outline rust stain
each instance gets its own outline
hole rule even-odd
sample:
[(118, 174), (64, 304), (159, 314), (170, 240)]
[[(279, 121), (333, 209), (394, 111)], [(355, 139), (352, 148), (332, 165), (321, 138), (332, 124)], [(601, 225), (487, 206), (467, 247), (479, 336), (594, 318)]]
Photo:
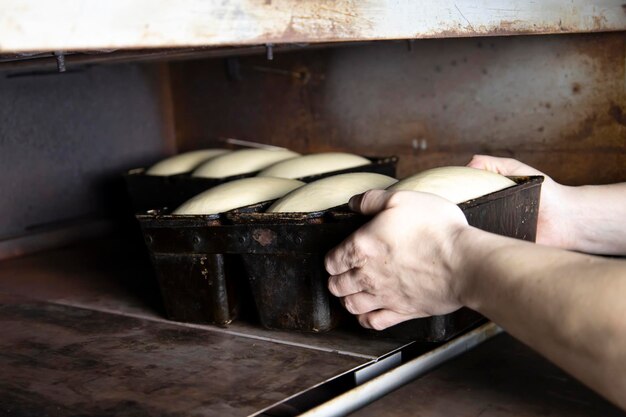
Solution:
[(277, 236), (272, 230), (266, 229), (256, 229), (253, 233), (253, 239), (259, 243), (264, 247), (271, 245), (275, 241)]
[[(388, 39), (384, 37), (367, 35), (366, 33), (374, 28), (372, 20), (365, 17), (358, 2), (341, 2), (333, 8), (320, 5), (309, 7), (292, 14), (286, 26), (278, 31), (266, 32), (251, 40), (254, 44), (257, 38), (259, 43), (280, 43), (303, 42), (314, 43), (327, 42), (375, 40)], [(549, 24), (537, 25), (529, 23), (523, 20), (502, 20), (494, 25), (486, 25), (474, 26), (462, 15), (466, 24), (455, 23), (451, 24), (447, 21), (439, 22), (436, 28), (426, 31), (421, 31), (413, 34), (410, 38), (417, 39), (483, 36), (500, 36), (534, 34), (546, 34), (579, 32), (581, 28), (576, 25), (569, 25), (561, 20)], [(608, 21), (604, 15), (592, 16), (593, 24), (585, 29), (589, 32), (601, 32), (606, 30)]]
[[(294, 72), (306, 67), (312, 75), (308, 85), (295, 83), (287, 77), (270, 76), (244, 80), (235, 87), (222, 82), (223, 68), (216, 63), (186, 63), (184, 71), (175, 72), (181, 88), (174, 89), (179, 101), (197, 103), (197, 109), (190, 113), (184, 105), (180, 115), (181, 135), (187, 143), (200, 143), (201, 132), (209, 131), (221, 135), (255, 136), (270, 143), (304, 152), (334, 151), (341, 150), (372, 155), (400, 155), (398, 174), (402, 176), (439, 165), (464, 164), (476, 152), (493, 153), (520, 158), (550, 170), (554, 175), (573, 184), (623, 181), (624, 149), (622, 137), (626, 103), (622, 89), (625, 52), (623, 34), (612, 33), (546, 37), (465, 39), (450, 41), (450, 48), (446, 53), (435, 46), (449, 41), (415, 42), (413, 54), (422, 55), (428, 64), (422, 66), (408, 56), (397, 54), (397, 46), (384, 44), (337, 50), (330, 49), (295, 52), (281, 56), (280, 67)], [(490, 61), (494, 52), (512, 48), (522, 51), (537, 48), (528, 66), (537, 68), (547, 61), (564, 75), (565, 84), (553, 83), (541, 94), (538, 84), (530, 83), (528, 92), (517, 92), (502, 84), (496, 84), (507, 92), (496, 96), (487, 82), (496, 82), (504, 67)], [(472, 100), (457, 95), (460, 86), (469, 90), (476, 88), (489, 98), (499, 100), (500, 106), (479, 104), (493, 110), (477, 117), (485, 126), (479, 129), (471, 119)], [(197, 92), (198, 80), (205, 80), (208, 72), (212, 81), (202, 81), (205, 91), (210, 90), (216, 96), (228, 98), (229, 106), (223, 108), (215, 107)], [(463, 79), (459, 81), (462, 58), (469, 48), (477, 53), (470, 60)], [(385, 56), (386, 73), (394, 75), (388, 79), (379, 79), (378, 56)], [(242, 58), (243, 64), (268, 66), (263, 57)], [(247, 113), (246, 119), (231, 117), (229, 107), (236, 107)], [(433, 87), (417, 86), (411, 82), (418, 77)], [(567, 63), (577, 63), (575, 72), (559, 65)], [(202, 117), (208, 111), (221, 115), (210, 120)], [(358, 63), (358, 70), (351, 70), (350, 60)], [(428, 149), (420, 149), (422, 138), (428, 145)], [(266, 109), (260, 103), (276, 103)], [(264, 108), (256, 113), (245, 109)], [(345, 117), (337, 117), (338, 112), (347, 112)], [(325, 79), (318, 78), (316, 74), (325, 74)], [(390, 85), (384, 89), (376, 84)], [(506, 112), (507, 107), (518, 113)]]
[(507, 21), (505, 20), (500, 22), (499, 27), (500, 29), (505, 30), (515, 30), (515, 28), (519, 25), (524, 23), (523, 21), (519, 20)]
[(619, 124), (623, 126), (626, 126), (626, 114), (624, 114), (623, 109), (618, 105), (613, 102), (612, 101), (608, 112), (609, 116), (613, 119)]
[(563, 142), (567, 144), (568, 143), (574, 141), (582, 141), (592, 136), (597, 123), (596, 123), (598, 118), (596, 114), (593, 114), (583, 119), (576, 130), (570, 133), (563, 136)]
[(605, 16), (601, 15), (596, 15), (594, 16), (593, 17), (593, 28), (596, 30), (600, 30), (604, 27), (606, 22), (607, 24), (607, 20)]
[(322, 4), (310, 3), (303, 3), (303, 7), (293, 11), (286, 26), (281, 30), (264, 33), (257, 37), (261, 43), (273, 42), (275, 43), (308, 42), (314, 43), (343, 41), (362, 38), (363, 31), (373, 29), (373, 22), (361, 13), (362, 4), (357, 1), (341, 1), (333, 3), (333, 7), (329, 7)]

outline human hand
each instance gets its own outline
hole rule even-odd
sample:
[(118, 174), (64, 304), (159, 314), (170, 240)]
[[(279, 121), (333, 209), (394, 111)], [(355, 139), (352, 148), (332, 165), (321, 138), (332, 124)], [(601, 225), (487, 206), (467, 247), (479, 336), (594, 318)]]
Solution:
[(571, 234), (572, 229), (569, 223), (567, 214), (570, 199), (568, 189), (569, 188), (557, 183), (545, 174), (515, 159), (495, 157), (483, 155), (474, 155), (472, 159), (467, 166), (497, 173), (507, 176), (541, 175), (545, 177), (542, 185), (538, 218), (536, 242), (542, 244), (567, 249), (576, 249), (576, 243)]
[(462, 230), (469, 227), (461, 210), (449, 201), (431, 194), (406, 191), (389, 191), (373, 190), (350, 199), (350, 208), (365, 215), (376, 215), (374, 219), (359, 229), (326, 255), (326, 268), (329, 273), (329, 290), (333, 295), (340, 297), (345, 308), (351, 313), (357, 315), (361, 326), (380, 330), (410, 319), (453, 312), (462, 306), (459, 297), (460, 288), (453, 275), (459, 252), (454, 250), (455, 239)]

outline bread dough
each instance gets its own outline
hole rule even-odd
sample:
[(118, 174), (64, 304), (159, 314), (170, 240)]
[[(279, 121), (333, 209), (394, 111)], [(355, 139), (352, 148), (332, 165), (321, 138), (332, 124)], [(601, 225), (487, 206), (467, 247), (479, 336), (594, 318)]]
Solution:
[(352, 196), (359, 194), (371, 189), (384, 189), (397, 181), (397, 180), (391, 177), (374, 173), (348, 173), (334, 176), (322, 179), (308, 184), (291, 192), (284, 197), (275, 202), (267, 211), (270, 212), (311, 212), (324, 210), (347, 203)]
[(217, 186), (195, 196), (184, 203), (173, 212), (173, 214), (215, 214), (245, 206), (279, 198), (291, 191), (306, 184), (296, 180), (267, 177), (269, 178), (253, 177), (228, 182)]
[(298, 178), (361, 166), (371, 164), (371, 161), (363, 157), (349, 153), (333, 152), (326, 152), (301, 156), (273, 164), (259, 173), (258, 176), (267, 177), (294, 178)]
[(213, 158), (200, 166), (191, 175), (195, 177), (222, 178), (255, 172), (265, 168), (280, 161), (300, 156), (298, 153), (287, 150), (247, 149), (243, 149)]
[(457, 204), (463, 202), (515, 185), (516, 183), (510, 179), (499, 174), (484, 170), (467, 167), (455, 166), (449, 167), (441, 167), (427, 170), (415, 175), (406, 178), (389, 187), (388, 190), (405, 190), (426, 192), (438, 195), (451, 201)]
[(166, 176), (184, 173), (192, 171), (201, 164), (211, 158), (230, 152), (228, 149), (204, 149), (203, 150), (199, 150), (182, 153), (165, 159), (153, 165), (145, 173), (146, 175), (161, 176)]

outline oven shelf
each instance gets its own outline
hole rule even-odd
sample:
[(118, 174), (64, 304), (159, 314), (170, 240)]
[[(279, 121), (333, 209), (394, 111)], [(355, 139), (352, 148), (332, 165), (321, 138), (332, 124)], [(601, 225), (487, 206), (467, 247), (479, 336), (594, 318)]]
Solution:
[[(391, 341), (365, 340), (357, 335), (335, 331), (322, 335), (267, 331), (251, 325), (236, 324), (225, 329), (212, 326), (190, 325), (168, 321), (162, 318), (146, 284), (150, 281), (140, 257), (117, 239), (106, 239), (0, 262), (0, 326), (4, 334), (0, 341), (0, 402), (3, 412), (16, 416), (53, 414), (59, 416), (83, 415), (242, 416), (253, 414), (290, 396), (365, 364), (398, 346)], [(509, 336), (499, 336), (487, 343), (357, 412), (361, 416), (380, 415), (396, 416), (418, 413), (426, 417), (455, 414), (501, 415), (504, 409), (511, 415), (541, 416), (548, 412), (554, 416), (616, 416), (622, 413)]]
[(0, 263), (0, 293), (35, 299), (72, 307), (81, 308), (188, 328), (192, 328), (253, 339), (304, 347), (327, 352), (339, 352), (346, 355), (367, 360), (376, 358), (406, 343), (398, 340), (388, 339), (373, 339), (362, 332), (338, 329), (324, 334), (316, 334), (263, 329), (259, 326), (241, 321), (235, 321), (226, 328), (209, 325), (179, 323), (165, 320), (156, 279), (152, 276), (149, 260), (143, 257), (143, 252), (115, 238), (92, 241), (78, 245), (13, 259)]

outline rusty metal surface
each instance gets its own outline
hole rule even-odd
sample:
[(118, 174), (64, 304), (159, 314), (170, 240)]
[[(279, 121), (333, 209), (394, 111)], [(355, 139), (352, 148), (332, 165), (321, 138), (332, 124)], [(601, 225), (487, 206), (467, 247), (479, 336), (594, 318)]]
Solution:
[[(18, 77), (0, 74), (0, 166), (3, 172), (0, 180), (3, 202), (0, 206), (0, 239), (4, 240), (74, 227), (82, 221), (114, 216), (125, 208), (123, 183), (117, 179), (120, 172), (141, 163), (149, 163), (172, 150), (174, 145), (167, 119), (161, 89), (168, 87), (157, 65), (150, 68), (129, 65), (103, 68), (92, 68), (75, 73), (70, 69), (65, 74), (22, 74)], [(7, 247), (0, 256), (28, 250), (25, 245), (14, 248)], [(62, 244), (64, 240), (60, 239), (52, 244)]]
[(238, 59), (237, 73), (223, 60), (172, 63), (172, 71), (177, 137), (181, 148), (188, 149), (211, 144), (206, 137), (239, 137), (291, 148), (299, 152), (339, 150), (399, 155), (399, 176), (441, 165), (466, 163), (473, 153), (485, 153), (521, 159), (567, 184), (604, 183), (626, 180), (626, 38), (623, 33), (583, 35), (428, 40), (397, 42), (275, 55), (273, 62), (256, 56)]
[(0, 6), (0, 52), (126, 48), (148, 48), (239, 45), (266, 45), (270, 57), (273, 46), (280, 43), (325, 42), (392, 39), (608, 31), (626, 29), (626, 15), (621, 0), (597, 0), (591, 4), (583, 0), (552, 0), (539, 3), (522, 0), (433, 0), (418, 2), (410, 0), (326, 1), (270, 0), (266, 1), (232, 0), (225, 2), (198, 0), (183, 0), (173, 3), (163, 0), (111, 0), (103, 7), (79, 8), (70, 0), (57, 0), (53, 5), (35, 0), (5, 0)]
[(4, 330), (0, 342), (0, 410), (12, 416), (53, 415), (58, 416), (244, 416), (366, 361), (347, 356), (193, 329), (45, 303), (7, 300), (5, 296), (0, 305), (0, 327)]
[(401, 388), (351, 415), (355, 417), (397, 417), (412, 416), (435, 417), (463, 416), (498, 417), (603, 417), (624, 416), (624, 412), (619, 410), (525, 346), (508, 335), (501, 335), (470, 352), (446, 364), (429, 374)]
[[(77, 246), (54, 250), (0, 262), (0, 293), (20, 297), (28, 297), (46, 301), (138, 318), (149, 321), (175, 323), (166, 320), (156, 280), (150, 270), (149, 260), (144, 261), (136, 248), (129, 247), (127, 241), (118, 239), (91, 241)], [(342, 352), (355, 357), (372, 359), (400, 346), (401, 342), (394, 339), (373, 339), (363, 334), (362, 329), (344, 329), (328, 332), (322, 337), (316, 334), (263, 329), (256, 321), (249, 320), (231, 323), (227, 330), (210, 325), (191, 325), (176, 323), (176, 325), (209, 331), (215, 331), (247, 338), (271, 341), (282, 344), (303, 346), (314, 350)]]

